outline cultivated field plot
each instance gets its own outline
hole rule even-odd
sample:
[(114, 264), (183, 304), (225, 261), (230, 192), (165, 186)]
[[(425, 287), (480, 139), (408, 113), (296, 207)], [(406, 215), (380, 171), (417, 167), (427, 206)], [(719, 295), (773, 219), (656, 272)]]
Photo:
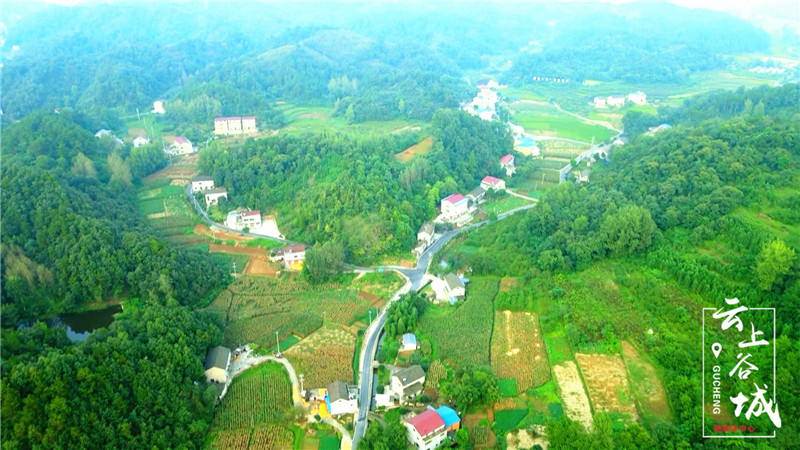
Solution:
[(497, 311), (495, 315), (491, 347), (491, 365), (494, 372), (498, 377), (505, 377), (514, 378), (517, 383), (517, 390), (521, 392), (533, 387), (541, 386), (550, 379), (550, 370), (537, 316), (528, 312)]
[(542, 152), (542, 156), (546, 158), (560, 158), (568, 160), (578, 156), (590, 148), (590, 144), (580, 144), (572, 142), (557, 140), (544, 140), (537, 143)]
[(635, 347), (628, 342), (622, 340), (621, 344), (623, 353), (623, 358), (628, 371), (634, 393), (644, 415), (651, 419), (662, 421), (670, 421), (671, 419), (669, 408), (666, 399), (665, 391), (661, 383), (653, 366), (646, 361), (638, 352)]
[(234, 380), (222, 402), (221, 408), (216, 414), (213, 427), (222, 430), (228, 430), (253, 427), (259, 424), (278, 421), (282, 419), (283, 415), (291, 406), (291, 388), (288, 376), (281, 365), (274, 364), (268, 364), (263, 367), (259, 366), (251, 369), (252, 373), (245, 372)]
[(352, 364), (355, 345), (355, 336), (339, 328), (332, 326), (325, 326), (291, 348), (284, 354), (292, 364), (297, 372), (304, 375), (304, 383), (306, 388), (315, 388), (324, 387), (334, 381), (340, 380), (351, 383), (354, 377)]
[(240, 449), (245, 450), (249, 449), (258, 450), (281, 450), (293, 448), (294, 436), (292, 432), (281, 426), (270, 424), (266, 424), (258, 427), (252, 430), (248, 428), (239, 430), (227, 431), (221, 431), (215, 436), (210, 446), (211, 449), (227, 450), (232, 449), (236, 450)]
[(456, 306), (440, 307), (429, 307), (420, 320), (420, 328), (422, 332), (431, 336), (434, 342), (440, 358), (447, 359), (460, 366), (476, 366), (489, 364), (490, 339), (492, 330), (492, 320), (494, 313), (493, 300), (498, 291), (499, 283), (498, 278), (475, 278), (466, 286), (466, 300)]
[(433, 137), (429, 137), (399, 153), (395, 154), (395, 158), (400, 162), (405, 162), (409, 161), (413, 158), (418, 155), (423, 155), (427, 154), (430, 150), (432, 146), (433, 142)]
[(289, 430), (280, 426), (268, 424), (259, 427), (253, 430), (252, 438), (250, 444), (250, 449), (279, 450), (289, 449), (293, 448), (294, 438), (294, 434)]
[(274, 344), (274, 333), (278, 330), (281, 340), (293, 334), (303, 337), (307, 336), (323, 325), (323, 321), (341, 325), (347, 325), (366, 314), (374, 297), (365, 298), (359, 295), (359, 291), (350, 286), (336, 283), (310, 284), (303, 281), (278, 280), (270, 278), (243, 276), (233, 283), (214, 300), (207, 310), (217, 314), (227, 325), (225, 332), (226, 343), (234, 347), (244, 343), (254, 343), (268, 347)]
[(138, 191), (139, 207), (140, 212), (147, 217), (152, 225), (158, 230), (160, 235), (174, 243), (186, 246), (208, 243), (208, 238), (194, 233), (194, 227), (198, 219), (188, 203), (183, 186), (173, 185), (170, 178), (157, 178), (147, 183)]
[(211, 449), (228, 450), (247, 450), (249, 446), (251, 431), (250, 429), (241, 429), (243, 430), (223, 431), (216, 434), (210, 446)]
[(564, 412), (569, 418), (582, 424), (588, 432), (592, 429), (593, 419), (591, 408), (582, 382), (575, 363), (571, 361), (567, 361), (553, 367), (553, 372), (561, 392)]
[(584, 377), (589, 394), (596, 412), (617, 412), (628, 415), (631, 421), (637, 421), (638, 417), (631, 388), (627, 378), (627, 371), (620, 355), (580, 354), (576, 353), (575, 356), (580, 366), (581, 371)]

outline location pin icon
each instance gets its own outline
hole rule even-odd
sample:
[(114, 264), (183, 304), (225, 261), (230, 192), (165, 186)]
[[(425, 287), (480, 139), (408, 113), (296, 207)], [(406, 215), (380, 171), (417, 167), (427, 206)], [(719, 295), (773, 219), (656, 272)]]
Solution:
[(717, 343), (712, 344), (711, 348), (715, 358), (719, 358), (718, 357), (722, 349), (722, 347), (720, 343), (716, 342)]

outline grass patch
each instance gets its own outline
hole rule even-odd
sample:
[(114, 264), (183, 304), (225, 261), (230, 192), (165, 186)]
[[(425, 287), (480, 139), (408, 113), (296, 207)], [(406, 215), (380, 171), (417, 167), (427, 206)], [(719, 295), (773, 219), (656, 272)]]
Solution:
[(269, 249), (278, 248), (287, 244), (268, 238), (257, 238), (248, 241), (244, 241), (242, 244), (246, 247), (252, 248), (257, 247)]
[(554, 116), (536, 115), (528, 113), (518, 113), (513, 116), (513, 121), (523, 127), (526, 131), (536, 134), (550, 135), (568, 139), (572, 139), (590, 143), (594, 137), (595, 143), (604, 141), (616, 134), (613, 131), (600, 125), (589, 124), (584, 122), (580, 119), (570, 116)]
[(336, 436), (321, 436), (319, 443), (319, 450), (339, 450), (340, 446), (340, 439)]
[(510, 410), (503, 410), (495, 411), (494, 415), (495, 419), (494, 427), (493, 427), (498, 435), (504, 435), (508, 432), (516, 428), (520, 423), (528, 414), (528, 409), (512, 409)]
[(502, 396), (507, 398), (514, 397), (518, 394), (517, 387), (517, 381), (513, 378), (500, 378), (498, 381), (498, 388)]
[[(300, 338), (292, 334), (287, 337), (279, 342), (280, 351), (283, 352), (287, 350), (300, 341)], [(278, 345), (274, 345), (268, 349), (268, 353), (278, 353)]]
[(140, 212), (144, 215), (163, 213), (165, 210), (164, 206), (164, 202), (162, 198), (151, 198), (139, 202), (139, 208)]
[(480, 207), (488, 213), (500, 214), (531, 203), (531, 202), (521, 198), (509, 195), (500, 196), (482, 205)]

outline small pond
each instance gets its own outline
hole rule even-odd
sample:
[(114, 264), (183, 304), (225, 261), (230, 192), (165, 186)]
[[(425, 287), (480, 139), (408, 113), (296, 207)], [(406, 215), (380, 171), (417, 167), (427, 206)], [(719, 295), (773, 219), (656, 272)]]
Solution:
[(114, 320), (114, 316), (122, 311), (121, 305), (114, 305), (104, 309), (85, 311), (85, 312), (61, 315), (49, 320), (48, 323), (51, 327), (61, 325), (66, 327), (68, 338), (73, 341), (82, 341), (86, 339), (90, 333), (99, 328), (104, 328), (109, 326)]

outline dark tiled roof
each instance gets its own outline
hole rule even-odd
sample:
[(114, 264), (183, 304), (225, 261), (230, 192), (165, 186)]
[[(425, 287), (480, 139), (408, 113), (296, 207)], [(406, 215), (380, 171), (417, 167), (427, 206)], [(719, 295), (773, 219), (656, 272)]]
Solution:
[(330, 401), (333, 402), (340, 399), (349, 400), (349, 395), (347, 385), (342, 381), (335, 381), (327, 386), (327, 390)]
[(445, 280), (450, 290), (457, 288), (458, 287), (464, 288), (464, 284), (463, 283), (460, 279), (459, 277), (452, 273), (445, 275)]
[(217, 368), (226, 369), (227, 363), (230, 355), (230, 351), (227, 347), (217, 346), (210, 350), (207, 355), (204, 367), (206, 371), (207, 370), (213, 368)]
[(396, 376), (402, 382), (404, 386), (417, 380), (425, 377), (424, 370), (418, 365), (414, 365), (398, 371), (392, 376)]

